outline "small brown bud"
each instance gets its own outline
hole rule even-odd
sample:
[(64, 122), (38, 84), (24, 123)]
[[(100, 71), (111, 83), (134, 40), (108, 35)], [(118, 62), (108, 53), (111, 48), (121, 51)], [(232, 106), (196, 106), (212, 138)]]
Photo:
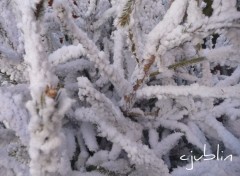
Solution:
[(57, 91), (58, 92), (56, 88), (47, 86), (45, 92), (45, 94), (49, 97), (54, 99), (57, 95)]

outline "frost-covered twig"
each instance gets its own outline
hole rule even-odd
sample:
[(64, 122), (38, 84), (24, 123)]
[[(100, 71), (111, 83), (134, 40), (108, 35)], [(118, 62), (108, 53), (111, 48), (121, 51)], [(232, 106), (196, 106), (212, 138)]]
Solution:
[[(146, 51), (145, 51), (143, 63), (141, 63), (140, 67), (135, 70), (136, 73), (132, 75), (133, 89), (133, 91), (129, 94), (125, 94), (123, 101), (123, 109), (128, 110), (132, 107), (135, 101), (135, 94), (138, 89), (142, 86), (146, 79), (149, 75), (149, 71), (151, 67), (155, 61), (156, 57), (156, 52), (158, 48), (159, 44), (159, 40), (167, 33), (171, 32), (182, 20), (183, 17), (185, 13), (187, 2), (186, 0), (177, 0), (173, 2), (173, 3), (161, 22), (148, 34), (148, 39), (146, 45)], [(175, 10), (178, 9), (177, 11)]]
[(240, 142), (238, 138), (237, 138), (233, 135), (219, 122), (213, 117), (212, 116), (208, 116), (205, 118), (205, 122), (214, 129), (215, 129), (219, 136), (223, 141), (226, 146), (227, 147), (233, 151), (233, 152), (239, 156), (240, 154)]
[(125, 75), (123, 67), (123, 60), (124, 62), (123, 56), (122, 49), (124, 45), (124, 31), (121, 29), (117, 29), (119, 30), (115, 31), (114, 36), (114, 51), (113, 49), (114, 53), (113, 60), (114, 61), (113, 66), (114, 64), (115, 69), (118, 69), (120, 74), (123, 75)]
[(186, 96), (190, 95), (198, 97), (204, 97), (223, 98), (240, 98), (240, 94), (239, 85), (234, 86), (220, 87), (214, 87), (200, 86), (197, 84), (193, 84), (189, 86), (177, 86), (179, 87), (171, 86), (148, 86), (141, 89), (137, 92), (137, 98), (141, 99), (142, 98), (158, 97), (160, 99), (165, 96)]
[(89, 109), (79, 109), (76, 113), (75, 112), (76, 116), (79, 120), (84, 120), (89, 121), (95, 123), (97, 123), (100, 129), (102, 134), (101, 135), (108, 138), (111, 141), (120, 145), (128, 154), (128, 155), (133, 162), (139, 165), (145, 165), (151, 169), (153, 169), (158, 176), (160, 174), (164, 176), (169, 175), (168, 170), (165, 165), (164, 165), (162, 160), (156, 158), (152, 151), (146, 146), (131, 140), (125, 135), (120, 132), (113, 126), (107, 121), (100, 119), (102, 118), (100, 114), (98, 115), (93, 112)]
[(128, 81), (124, 79), (124, 75), (120, 74), (118, 70), (113, 67), (109, 62), (105, 56), (104, 52), (100, 51), (99, 50), (92, 40), (90, 40), (86, 33), (85, 33), (75, 24), (73, 20), (70, 16), (69, 7), (66, 7), (66, 5), (62, 4), (64, 2), (55, 2), (54, 5), (55, 10), (56, 8), (58, 18), (64, 27), (70, 32), (74, 39), (78, 40), (84, 47), (87, 53), (87, 57), (92, 61), (94, 62), (96, 67), (99, 68), (100, 71), (102, 75), (107, 75), (109, 80), (111, 81), (120, 95), (122, 95), (124, 91), (125, 92), (129, 92), (131, 88)]
[[(24, 34), (25, 48), (26, 53), (24, 60), (29, 64), (30, 90), (32, 99), (26, 103), (31, 116), (28, 128), (30, 136), (29, 152), (31, 160), (30, 163), (30, 174), (35, 176), (52, 175), (58, 174), (65, 175), (70, 171), (70, 167), (64, 171), (61, 167), (62, 157), (65, 157), (61, 147), (65, 137), (61, 131), (61, 120), (65, 112), (71, 104), (71, 101), (63, 90), (60, 96), (57, 96), (57, 89), (55, 88), (57, 81), (56, 77), (50, 70), (46, 53), (44, 50), (44, 46), (40, 35), (44, 33), (44, 25), (41, 25), (41, 12), (44, 7), (44, 1), (32, 1), (34, 2), (26, 1), (22, 2), (18, 1), (22, 14), (22, 26)], [(31, 6), (35, 7), (32, 10)]]
[(101, 19), (99, 19), (95, 22), (93, 24), (93, 28), (96, 29), (100, 27), (102, 25), (111, 17), (112, 17), (116, 16), (116, 12), (117, 8), (115, 4), (114, 6), (105, 11), (100, 18)]
[(63, 63), (64, 63), (73, 58), (80, 58), (78, 57), (86, 55), (85, 51), (81, 44), (76, 45), (78, 46), (72, 46), (74, 45), (68, 46), (64, 46), (61, 48), (57, 50), (51, 54), (49, 56), (49, 62), (53, 64), (53, 65), (57, 65)]
[(239, 83), (240, 77), (240, 66), (238, 66), (231, 75), (232, 76), (230, 76), (223, 80), (220, 81), (215, 85), (219, 87), (224, 86), (228, 86), (237, 85), (235, 84)]
[(213, 62), (217, 62), (222, 64), (222, 63), (227, 61), (228, 60), (234, 61), (238, 63), (239, 63), (239, 51), (234, 48), (231, 46), (224, 46), (222, 47), (221, 47), (213, 49), (206, 49), (201, 51), (200, 54), (201, 56), (206, 57), (209, 61)]
[(131, 120), (124, 117), (120, 109), (109, 99), (103, 94), (99, 92), (95, 89), (94, 88), (88, 79), (84, 77), (80, 77), (78, 78), (79, 92), (79, 96), (80, 100), (84, 100), (84, 97), (86, 97), (86, 100), (91, 104), (93, 109), (100, 114), (104, 114), (104, 119), (109, 121), (109, 123), (112, 123), (119, 131), (123, 131), (128, 134), (131, 134), (132, 138), (132, 140), (139, 140), (141, 135), (138, 133), (142, 131), (142, 129), (141, 125), (132, 121)]
[(160, 159), (163, 155), (164, 155), (168, 153), (178, 142), (179, 140), (183, 135), (183, 133), (174, 133), (169, 135), (161, 141), (156, 145), (154, 147), (154, 151)]
[(200, 149), (202, 149), (203, 145), (204, 145), (190, 129), (189, 127), (184, 124), (183, 123), (172, 120), (159, 119), (159, 121), (160, 125), (164, 127), (172, 130), (174, 129), (178, 129), (182, 131), (183, 132), (185, 132), (186, 137), (189, 142), (195, 145)]

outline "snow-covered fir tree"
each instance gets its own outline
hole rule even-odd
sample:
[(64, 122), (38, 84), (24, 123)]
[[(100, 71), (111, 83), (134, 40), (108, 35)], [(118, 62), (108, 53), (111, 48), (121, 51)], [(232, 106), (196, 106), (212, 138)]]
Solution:
[(0, 4), (0, 176), (11, 176), (216, 176), (240, 176), (240, 0), (2, 0)]

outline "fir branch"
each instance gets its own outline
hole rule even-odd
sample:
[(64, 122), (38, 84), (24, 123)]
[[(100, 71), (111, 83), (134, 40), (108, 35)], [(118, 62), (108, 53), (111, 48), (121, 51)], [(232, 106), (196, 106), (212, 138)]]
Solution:
[(123, 27), (129, 24), (130, 22), (130, 17), (133, 10), (133, 6), (135, 2), (135, 0), (128, 0), (124, 7), (121, 15), (118, 20), (118, 24), (122, 27)]
[(175, 64), (173, 64), (169, 66), (168, 65), (168, 69), (174, 69), (185, 66), (195, 64), (200, 62), (206, 59), (203, 57), (198, 57), (200, 58), (196, 58), (189, 60), (184, 60)]
[[(181, 23), (183, 18), (183, 14), (185, 13), (187, 5), (187, 0), (176, 0), (171, 6), (161, 22), (156, 25), (147, 36), (148, 38), (146, 45), (145, 45), (147, 49), (145, 52), (147, 58), (142, 59), (144, 60), (142, 64), (140, 66), (137, 71), (139, 76), (134, 80), (133, 87), (131, 92), (126, 94), (123, 99), (122, 108), (123, 111), (129, 111), (132, 107), (135, 102), (136, 91), (143, 85), (149, 75), (149, 71), (151, 67), (155, 61), (156, 57), (156, 53), (159, 47), (155, 48), (158, 44), (160, 39), (169, 32), (171, 32), (175, 28)], [(172, 15), (178, 17), (173, 21), (168, 19), (172, 19)], [(165, 30), (162, 24), (168, 26)], [(180, 9), (177, 12), (176, 14), (176, 9)], [(178, 7), (181, 6), (181, 8)]]
[[(180, 67), (182, 67), (190, 65), (196, 64), (200, 62), (205, 60), (205, 58), (203, 57), (198, 57), (200, 58), (196, 58), (189, 60), (184, 60), (180, 62), (173, 64), (169, 66), (168, 65), (168, 69), (172, 69), (174, 70)], [(154, 71), (156, 72), (152, 72), (150, 75), (150, 77), (152, 77), (157, 75), (161, 72), (158, 71)]]
[(137, 63), (139, 64), (140, 62), (138, 57), (137, 56), (136, 49), (136, 45), (133, 38), (133, 33), (131, 29), (129, 29), (129, 37), (131, 44), (130, 48), (131, 46), (131, 51), (133, 54), (135, 58)]
[(139, 68), (143, 70), (143, 76), (141, 78), (137, 79), (135, 83), (133, 85), (133, 92), (131, 92), (131, 93), (124, 96), (124, 100), (126, 103), (126, 107), (122, 107), (122, 109), (123, 113), (127, 113), (128, 110), (132, 108), (133, 102), (135, 101), (136, 91), (141, 87), (148, 76), (149, 75), (149, 71), (151, 67), (155, 61), (156, 56), (152, 55), (150, 56), (146, 59), (144, 61), (141, 66), (143, 68)]

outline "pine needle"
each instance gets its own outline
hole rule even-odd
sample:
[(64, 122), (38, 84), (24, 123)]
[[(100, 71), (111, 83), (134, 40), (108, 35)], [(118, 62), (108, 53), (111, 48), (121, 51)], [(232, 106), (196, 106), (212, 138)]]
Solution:
[(130, 17), (133, 10), (133, 7), (135, 0), (128, 0), (123, 9), (123, 11), (121, 15), (118, 20), (118, 24), (122, 27), (127, 26), (125, 25), (129, 25), (130, 21)]
[(170, 65), (168, 68), (169, 69), (174, 69), (185, 66), (198, 63), (204, 60), (206, 58), (202, 57), (198, 57), (200, 58), (196, 58), (189, 60), (184, 60), (175, 64)]
[[(174, 70), (180, 67), (188, 66), (189, 65), (196, 64), (206, 59), (203, 57), (198, 57), (200, 58), (196, 58), (189, 60), (184, 60), (180, 62), (173, 64), (169, 66), (168, 65), (168, 69), (172, 69)], [(151, 72), (150, 77), (152, 77), (157, 75), (161, 72), (157, 71), (156, 71), (152, 73)]]
[(130, 28), (129, 31), (129, 36), (128, 34), (131, 43), (131, 47), (130, 45), (131, 49), (130, 47), (132, 54), (133, 52), (133, 54), (135, 58), (137, 63), (139, 64), (140, 62), (138, 57), (137, 56), (136, 49), (136, 45), (134, 41), (133, 34), (132, 30)]

